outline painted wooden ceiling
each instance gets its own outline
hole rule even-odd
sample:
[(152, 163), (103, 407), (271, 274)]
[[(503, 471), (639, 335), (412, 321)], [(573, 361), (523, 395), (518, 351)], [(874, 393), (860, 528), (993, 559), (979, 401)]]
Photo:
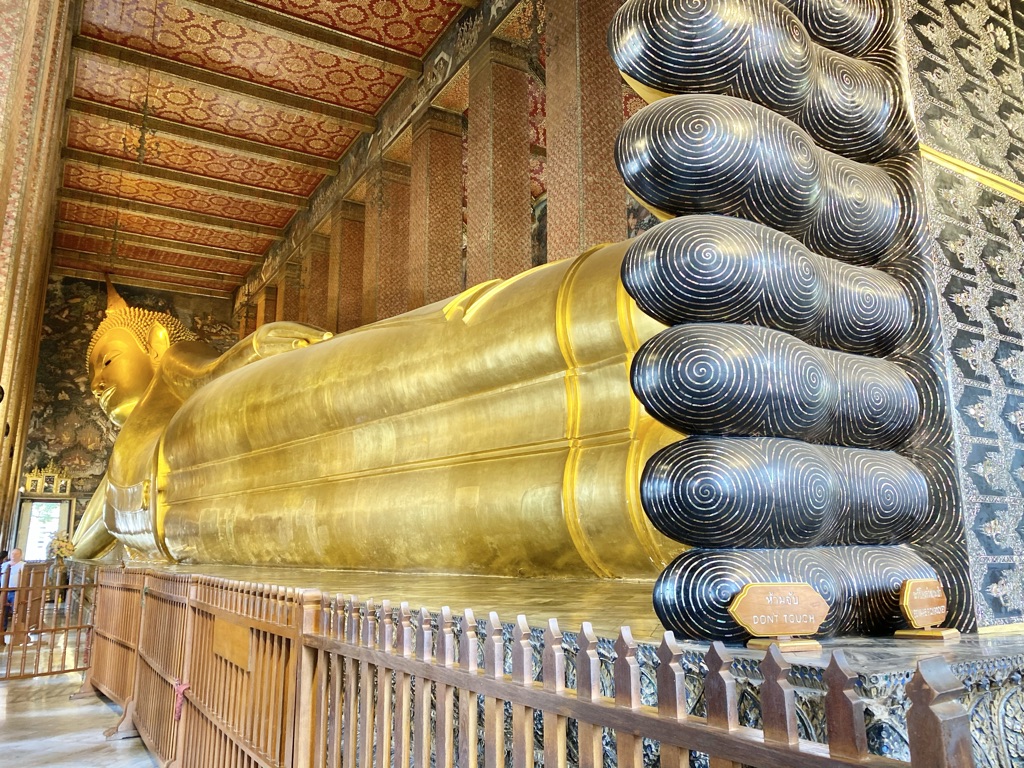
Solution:
[(229, 297), (282, 234), (295, 214), (327, 177), (337, 173), (338, 163), (360, 133), (373, 131), (382, 106), (405, 79), (420, 77), (424, 55), (473, 0), (84, 0), (73, 54), (54, 248), (54, 273), (100, 279), (105, 272), (124, 282)]

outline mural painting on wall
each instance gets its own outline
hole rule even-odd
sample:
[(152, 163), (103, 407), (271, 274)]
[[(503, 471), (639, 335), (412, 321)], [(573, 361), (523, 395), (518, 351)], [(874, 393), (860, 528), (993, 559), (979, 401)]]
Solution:
[[(28, 472), (51, 462), (66, 469), (72, 476), (75, 495), (81, 499), (77, 512), (81, 513), (85, 502), (94, 491), (105, 469), (117, 430), (104, 415), (89, 390), (86, 368), (86, 352), (91, 334), (103, 318), (107, 300), (105, 286), (98, 282), (59, 278), (49, 281), (40, 345), (40, 354), (22, 471)], [(223, 351), (237, 340), (237, 333), (231, 322), (231, 306), (229, 301), (117, 286), (132, 305), (174, 314), (203, 340)]]
[[(950, 362), (949, 378), (952, 395), (963, 511), (979, 625), (1024, 621), (1024, 273), (1024, 204), (932, 163), (926, 163), (931, 227), (940, 247), (936, 254), (936, 283), (943, 300), (939, 308)], [(924, 144), (1021, 185), (1024, 179), (1024, 6), (1002, 0), (968, 0), (954, 4), (932, 0), (906, 2), (907, 46), (917, 120)]]

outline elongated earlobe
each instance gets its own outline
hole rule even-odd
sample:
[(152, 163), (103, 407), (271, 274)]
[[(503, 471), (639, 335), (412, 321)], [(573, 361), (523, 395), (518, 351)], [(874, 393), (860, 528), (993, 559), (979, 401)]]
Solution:
[(149, 337), (149, 353), (154, 364), (157, 364), (170, 346), (170, 335), (166, 327), (158, 321), (155, 321), (152, 326)]

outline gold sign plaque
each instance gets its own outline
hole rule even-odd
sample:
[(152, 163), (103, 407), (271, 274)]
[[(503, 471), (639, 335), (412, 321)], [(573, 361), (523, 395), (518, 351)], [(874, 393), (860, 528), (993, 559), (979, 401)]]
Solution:
[(903, 582), (900, 593), (900, 605), (903, 615), (910, 626), (917, 629), (923, 629), (939, 626), (945, 621), (947, 614), (947, 602), (942, 585), (937, 579), (911, 579)]
[(826, 617), (829, 607), (824, 598), (808, 583), (770, 583), (754, 582), (744, 586), (742, 590), (731, 602), (728, 608), (729, 613), (747, 632), (756, 637), (770, 637), (810, 635), (816, 633)]

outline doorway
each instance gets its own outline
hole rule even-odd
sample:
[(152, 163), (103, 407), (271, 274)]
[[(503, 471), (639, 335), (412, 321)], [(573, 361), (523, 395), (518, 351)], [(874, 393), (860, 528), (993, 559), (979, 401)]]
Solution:
[(70, 499), (36, 498), (23, 498), (20, 503), (16, 541), (15, 546), (23, 550), (23, 558), (27, 561), (40, 561), (48, 559), (48, 544), (59, 531), (68, 531)]

